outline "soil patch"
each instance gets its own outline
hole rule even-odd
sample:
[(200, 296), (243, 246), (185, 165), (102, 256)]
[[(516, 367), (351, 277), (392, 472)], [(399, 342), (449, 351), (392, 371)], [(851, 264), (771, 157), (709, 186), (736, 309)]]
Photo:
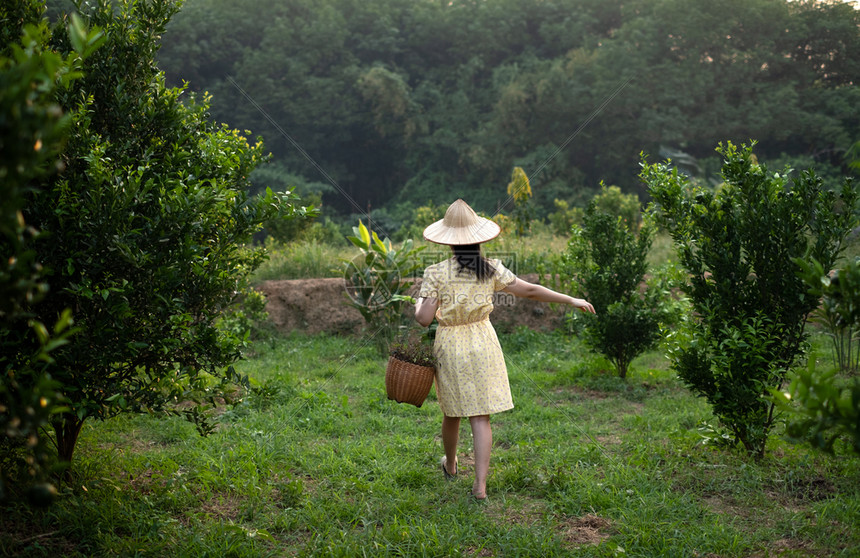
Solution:
[[(256, 288), (267, 297), (266, 310), (273, 325), (282, 333), (300, 331), (311, 334), (318, 333), (360, 335), (365, 327), (365, 321), (358, 310), (350, 306), (343, 278), (317, 278), (315, 279), (277, 280), (264, 281)], [(559, 306), (552, 308), (548, 304), (518, 297), (501, 292), (494, 295), (494, 309), (490, 319), (499, 332), (513, 331), (517, 326), (524, 326), (537, 331), (553, 330), (563, 326), (566, 307)], [(542, 281), (537, 274), (526, 274), (521, 276), (523, 280), (538, 284)], [(419, 277), (408, 293), (413, 296), (418, 292), (422, 281)], [(410, 319), (413, 315), (413, 308), (408, 304), (404, 313)]]
[(568, 518), (559, 525), (563, 533), (563, 538), (568, 545), (575, 547), (598, 544), (610, 536), (604, 532), (610, 525), (609, 521), (594, 514), (587, 514), (581, 517)]
[(153, 469), (149, 468), (136, 476), (129, 475), (127, 481), (129, 486), (132, 490), (141, 494), (150, 494), (154, 492), (154, 486), (156, 490), (164, 489), (167, 484), (167, 479), (163, 471)]
[(76, 550), (76, 545), (58, 530), (38, 532), (30, 522), (18, 521), (5, 517), (0, 523), (0, 550), (9, 556), (28, 555), (35, 555), (39, 553), (45, 556), (64, 556), (73, 554)]
[[(486, 515), (491, 516), (498, 522), (509, 525), (532, 526), (539, 523), (544, 514), (545, 506), (541, 500), (524, 496), (519, 496), (515, 497), (509, 496), (503, 506), (493, 506), (486, 511)], [(491, 491), (490, 500), (491, 505), (495, 503)]]
[(239, 497), (232, 495), (219, 494), (200, 504), (200, 509), (205, 514), (222, 520), (227, 520), (233, 522), (237, 520), (242, 502)]

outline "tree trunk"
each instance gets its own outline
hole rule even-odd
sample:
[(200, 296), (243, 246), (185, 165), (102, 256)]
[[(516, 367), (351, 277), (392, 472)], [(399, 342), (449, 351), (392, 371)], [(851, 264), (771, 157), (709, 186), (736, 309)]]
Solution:
[(619, 361), (617, 368), (618, 373), (620, 378), (626, 380), (627, 373), (629, 365), (629, 361)]
[(58, 455), (59, 461), (68, 463), (68, 470), (70, 470), (75, 447), (84, 421), (84, 419), (78, 419), (75, 415), (64, 413), (58, 421), (53, 424), (56, 435)]

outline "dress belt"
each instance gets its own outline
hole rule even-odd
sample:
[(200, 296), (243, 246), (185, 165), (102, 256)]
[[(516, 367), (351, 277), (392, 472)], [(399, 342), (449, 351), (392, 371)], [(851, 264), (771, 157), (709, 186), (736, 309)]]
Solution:
[(457, 327), (475, 324), (490, 320), (488, 315), (482, 318), (482, 319), (470, 322), (453, 324), (447, 324), (439, 323), (439, 327)]

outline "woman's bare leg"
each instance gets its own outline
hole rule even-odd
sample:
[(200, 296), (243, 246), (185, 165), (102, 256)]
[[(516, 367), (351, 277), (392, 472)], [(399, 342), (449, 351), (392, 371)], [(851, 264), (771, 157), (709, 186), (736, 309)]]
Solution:
[(472, 494), (479, 499), (486, 498), (486, 484), (488, 475), (491, 449), (492, 445), (492, 432), (489, 415), (482, 415), (470, 417), (470, 422), (472, 431), (475, 457), (475, 480), (473, 484)]
[(442, 424), (442, 437), (443, 445), (446, 457), (446, 468), (449, 474), (453, 475), (457, 473), (457, 449), (459, 437), (460, 421), (460, 417), (452, 417), (444, 416)]

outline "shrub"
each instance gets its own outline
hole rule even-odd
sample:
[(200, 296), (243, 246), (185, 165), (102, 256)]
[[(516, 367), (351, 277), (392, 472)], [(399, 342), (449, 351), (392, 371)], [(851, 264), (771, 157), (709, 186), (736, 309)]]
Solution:
[(730, 142), (717, 150), (724, 158), (722, 173), (725, 183), (716, 193), (700, 187), (692, 187), (684, 176), (667, 164), (644, 165), (640, 176), (653, 196), (652, 212), (673, 238), (679, 257), (690, 278), (685, 286), (694, 310), (685, 339), (671, 351), (673, 365), (682, 380), (698, 395), (707, 398), (720, 422), (731, 431), (734, 444), (741, 443), (750, 454), (763, 455), (768, 434), (774, 422), (774, 407), (767, 397), (770, 388), (779, 388), (804, 348), (806, 318), (819, 302), (817, 297), (809, 294), (803, 281), (793, 273), (792, 258), (814, 258), (828, 269), (836, 260), (843, 241), (855, 221), (856, 192), (847, 180), (838, 194), (824, 189), (820, 180), (810, 171), (802, 173), (790, 189), (783, 174), (771, 174), (753, 158), (752, 146), (738, 149)]
[(601, 189), (600, 193), (595, 196), (593, 200), (598, 210), (622, 219), (626, 226), (632, 230), (638, 228), (641, 220), (641, 205), (638, 197), (634, 194), (624, 194), (618, 186), (606, 186), (602, 181), (600, 184)]
[[(297, 214), (290, 197), (269, 191), (258, 199), (247, 196), (249, 172), (264, 158), (261, 144), (252, 145), (238, 132), (209, 122), (207, 100), (180, 99), (185, 90), (167, 88), (155, 62), (160, 37), (178, 5), (162, 0), (81, 3), (84, 19), (104, 32), (104, 44), (81, 64), (82, 77), (55, 92), (54, 101), (71, 115), (68, 140), (61, 154), (64, 169), (55, 176), (42, 179), (27, 199), (26, 212), (31, 224), (54, 240), (40, 245), (39, 255), (49, 272), (50, 291), (40, 304), (26, 307), (35, 321), (50, 323), (67, 307), (72, 310), (77, 330), (66, 344), (53, 350), (46, 370), (59, 383), (68, 408), (51, 417), (60, 459), (70, 463), (83, 423), (90, 418), (105, 419), (127, 411), (177, 412), (174, 403), (202, 397), (212, 401), (239, 379), (230, 365), (239, 357), (240, 340), (216, 326), (218, 318), (244, 288), (246, 277), (262, 260), (263, 252), (243, 246), (268, 218)], [(18, 329), (3, 331), (3, 351), (23, 387), (38, 385), (39, 376), (19, 373), (36, 344)], [(60, 54), (70, 53), (80, 40), (61, 26), (49, 38)]]
[(331, 246), (336, 246), (341, 244), (343, 240), (343, 235), (339, 226), (328, 217), (324, 217), (322, 221), (316, 220), (305, 230), (302, 236), (302, 240), (309, 242), (320, 244), (325, 244)]
[(635, 233), (622, 218), (598, 209), (596, 202), (592, 202), (584, 215), (582, 228), (574, 226), (562, 264), (563, 274), (575, 282), (584, 297), (594, 305), (597, 314), (580, 316), (586, 323), (586, 342), (612, 362), (621, 378), (625, 378), (631, 361), (642, 352), (654, 347), (660, 337), (661, 303), (655, 289), (640, 290), (647, 267), (647, 256), (653, 237), (653, 227), (645, 226)]
[(217, 322), (218, 327), (226, 331), (230, 336), (241, 340), (243, 346), (247, 346), (251, 339), (256, 340), (265, 338), (272, 333), (266, 327), (268, 315), (266, 311), (266, 298), (264, 294), (252, 288), (247, 288), (237, 296), (236, 300), (222, 315)]
[[(641, 221), (641, 211), (639, 199), (635, 194), (623, 194), (620, 188), (616, 186), (607, 187), (602, 181), (600, 184), (601, 190), (593, 199), (596, 209), (622, 219), (629, 229), (637, 229)], [(556, 211), (549, 214), (548, 218), (551, 229), (557, 235), (569, 235), (572, 225), (579, 225), (583, 222), (584, 210), (579, 207), (570, 207), (569, 202), (565, 200), (554, 199), (554, 206)]]
[(532, 192), (528, 176), (521, 167), (515, 167), (512, 173), (511, 181), (507, 187), (507, 193), (514, 203), (514, 207), (511, 213), (515, 226), (515, 230), (518, 237), (522, 237), (529, 232), (531, 222), (534, 217), (534, 210), (531, 202)]
[(786, 426), (786, 434), (792, 441), (804, 441), (816, 448), (828, 453), (833, 453), (836, 440), (845, 437), (854, 453), (860, 455), (860, 379), (854, 377), (848, 382), (840, 382), (836, 368), (821, 371), (816, 368), (814, 359), (810, 359), (808, 367), (796, 372), (785, 392), (776, 389), (772, 390), (773, 401), (788, 414), (789, 419)]
[[(286, 220), (275, 216), (271, 219), (267, 220), (264, 224), (264, 232), (266, 233), (277, 242), (284, 243), (307, 238), (311, 227), (315, 224), (313, 220), (309, 219), (292, 219)], [(321, 205), (321, 196), (315, 193), (311, 193), (302, 197), (300, 203), (311, 209)]]
[(838, 373), (853, 374), (857, 372), (860, 349), (856, 348), (857, 331), (860, 326), (860, 261), (850, 261), (829, 274), (817, 260), (805, 261), (798, 258), (795, 262), (801, 267), (798, 273), (809, 289), (811, 295), (822, 298), (821, 304), (814, 314), (814, 318), (824, 329), (831, 339), (834, 359), (838, 367), (828, 370), (818, 370), (814, 359), (810, 359), (807, 368), (796, 372), (786, 391), (772, 390), (773, 399), (788, 416), (786, 431), (789, 437), (796, 441), (805, 441), (825, 452), (832, 453), (835, 441), (842, 436), (847, 437), (854, 452), (860, 454), (860, 379), (854, 378), (849, 382), (843, 382)]
[[(99, 46), (103, 35), (97, 30), (88, 31), (79, 18), (73, 17), (66, 22), (68, 36), (76, 48), (64, 57), (49, 48), (50, 31), (46, 20), (39, 21), (45, 10), (44, 2), (28, 1), (4, 4), (0, 10), (0, 174), (0, 252), (3, 256), (0, 260), (0, 501), (9, 494), (8, 481), (15, 479), (22, 486), (30, 485), (27, 493), (33, 504), (48, 504), (56, 489), (45, 482), (51, 460), (51, 448), (42, 433), (52, 417), (62, 410), (65, 402), (59, 383), (50, 376), (51, 353), (66, 342), (72, 320), (68, 308), (41, 321), (30, 311), (49, 291), (38, 249), (45, 238), (25, 218), (26, 199), (38, 182), (57, 170), (57, 156), (65, 139), (70, 118), (54, 101), (55, 91), (81, 77), (80, 63)], [(19, 353), (23, 340), (30, 349), (24, 354)]]
[(811, 295), (821, 299), (821, 304), (812, 314), (813, 321), (821, 325), (831, 340), (834, 360), (842, 371), (856, 372), (860, 363), (860, 348), (857, 344), (860, 327), (860, 262), (856, 261), (847, 263), (829, 274), (817, 260), (806, 261), (797, 258), (795, 262), (800, 268), (797, 274), (806, 284)]
[(569, 203), (564, 200), (555, 199), (553, 203), (556, 211), (549, 214), (548, 218), (552, 232), (557, 235), (566, 235), (570, 234), (571, 228), (574, 224), (581, 224), (584, 211), (578, 207), (569, 208)]
[(412, 299), (405, 294), (413, 283), (409, 278), (420, 267), (416, 255), (426, 247), (413, 248), (412, 239), (407, 239), (399, 249), (395, 249), (388, 238), (381, 240), (375, 231), (369, 231), (360, 220), (359, 226), (353, 228), (354, 236), (347, 237), (361, 252), (351, 260), (345, 260), (343, 270), (347, 285), (347, 293), (350, 305), (359, 310), (371, 329), (371, 336), (382, 354), (387, 354), (391, 342), (403, 319), (404, 304)]

